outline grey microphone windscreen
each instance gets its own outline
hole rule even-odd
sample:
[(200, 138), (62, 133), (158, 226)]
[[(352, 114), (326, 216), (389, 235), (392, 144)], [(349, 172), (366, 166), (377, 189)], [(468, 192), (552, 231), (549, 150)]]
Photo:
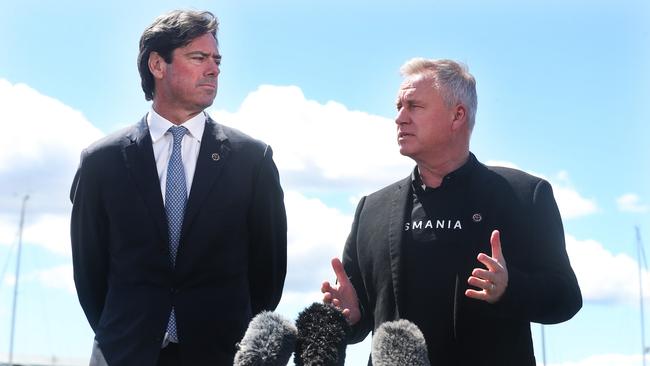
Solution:
[(264, 311), (255, 316), (251, 321), (244, 336), (237, 346), (238, 350), (235, 356), (233, 366), (286, 366), (294, 350), (297, 337), (297, 330), (295, 326), (292, 322), (273, 312)]
[(419, 328), (413, 323), (402, 318), (401, 320), (386, 322), (380, 325), (375, 332), (372, 340), (371, 355), (373, 366), (430, 366), (430, 362), (428, 358), (427, 346), (423, 335)]

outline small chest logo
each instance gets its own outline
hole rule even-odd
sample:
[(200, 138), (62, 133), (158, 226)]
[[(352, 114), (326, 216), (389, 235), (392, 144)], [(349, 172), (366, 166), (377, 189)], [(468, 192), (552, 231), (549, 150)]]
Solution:
[(482, 215), (480, 213), (476, 213), (472, 216), (472, 220), (476, 223), (478, 223), (482, 221)]

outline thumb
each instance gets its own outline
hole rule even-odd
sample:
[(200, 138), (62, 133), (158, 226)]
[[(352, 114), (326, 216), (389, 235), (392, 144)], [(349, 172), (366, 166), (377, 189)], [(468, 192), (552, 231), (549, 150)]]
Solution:
[(348, 284), (349, 280), (346, 272), (344, 268), (342, 263), (339, 258), (336, 257), (332, 259), (331, 264), (336, 276), (337, 282), (337, 283), (342, 284)]
[(505, 263), (505, 260), (502, 253), (500, 236), (500, 232), (497, 230), (493, 230), (490, 240), (491, 248), (491, 252), (492, 250), (491, 256), (495, 259), (500, 263)]

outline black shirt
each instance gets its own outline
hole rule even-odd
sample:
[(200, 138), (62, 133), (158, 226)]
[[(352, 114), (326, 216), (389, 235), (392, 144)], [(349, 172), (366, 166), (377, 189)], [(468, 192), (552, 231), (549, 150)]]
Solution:
[(412, 173), (411, 202), (410, 217), (406, 216), (403, 228), (404, 242), (403, 253), (404, 317), (418, 325), (427, 340), (437, 340), (433, 342), (427, 342), (429, 356), (432, 361), (448, 365), (457, 353), (455, 331), (455, 309), (458, 281), (462, 281), (463, 287), (467, 278), (459, 278), (457, 273), (466, 252), (471, 251), (471, 243), (467, 243), (466, 231), (471, 230), (472, 217), (466, 214), (467, 198), (466, 184), (477, 163), (472, 154), (467, 162), (457, 170), (444, 177), (440, 186), (435, 188), (423, 187), (417, 166)]

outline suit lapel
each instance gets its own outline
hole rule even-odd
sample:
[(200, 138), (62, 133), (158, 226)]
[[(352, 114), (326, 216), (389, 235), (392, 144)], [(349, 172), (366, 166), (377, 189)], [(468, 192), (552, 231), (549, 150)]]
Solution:
[(398, 319), (400, 316), (400, 311), (401, 299), (400, 294), (401, 254), (403, 242), (403, 221), (405, 217), (406, 206), (408, 208), (411, 177), (410, 176), (399, 182), (391, 198), (391, 207), (390, 205), (388, 236), (392, 278), (396, 307), (395, 312)]
[(124, 149), (124, 157), (126, 165), (138, 188), (144, 199), (144, 201), (149, 210), (157, 229), (164, 240), (162, 242), (166, 246), (168, 242), (168, 236), (167, 223), (156, 165), (152, 146), (152, 142), (147, 123), (145, 117), (138, 122), (127, 135), (128, 142)]
[(209, 117), (206, 123), (196, 164), (195, 172), (186, 208), (181, 237), (184, 237), (193, 220), (204, 202), (207, 194), (212, 188), (221, 172), (223, 167), (228, 160), (230, 152), (230, 147), (222, 127), (215, 122)]

